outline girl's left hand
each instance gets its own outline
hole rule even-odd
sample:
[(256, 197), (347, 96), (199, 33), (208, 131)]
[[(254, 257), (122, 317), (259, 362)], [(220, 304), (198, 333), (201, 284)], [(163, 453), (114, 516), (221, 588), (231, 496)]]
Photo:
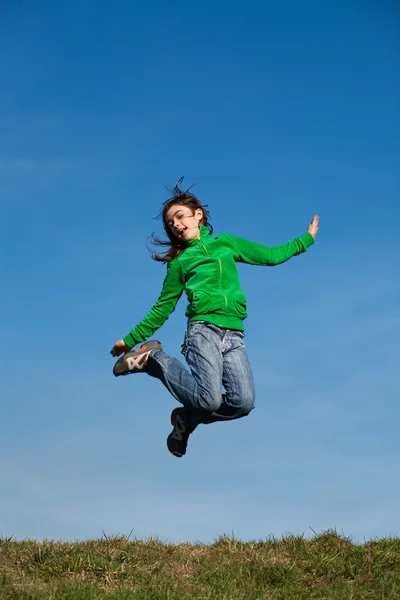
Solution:
[(122, 339), (116, 342), (110, 352), (111, 355), (115, 357), (127, 352), (130, 350), (130, 346), (129, 348)]
[(308, 231), (313, 237), (315, 240), (318, 230), (319, 220), (319, 216), (315, 214), (308, 228)]

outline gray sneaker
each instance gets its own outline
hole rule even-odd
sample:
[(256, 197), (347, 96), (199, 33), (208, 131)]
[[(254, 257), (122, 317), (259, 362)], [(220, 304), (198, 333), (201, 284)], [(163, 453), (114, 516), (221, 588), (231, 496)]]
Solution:
[(191, 431), (188, 425), (188, 410), (185, 408), (175, 408), (171, 414), (171, 424), (173, 425), (173, 429), (167, 439), (167, 446), (169, 451), (176, 457), (181, 457), (185, 455), (188, 441)]
[(144, 343), (138, 350), (126, 352), (115, 364), (113, 368), (113, 374), (117, 377), (131, 374), (139, 372), (145, 372), (145, 368), (150, 352), (157, 350), (162, 350), (161, 342), (154, 340)]

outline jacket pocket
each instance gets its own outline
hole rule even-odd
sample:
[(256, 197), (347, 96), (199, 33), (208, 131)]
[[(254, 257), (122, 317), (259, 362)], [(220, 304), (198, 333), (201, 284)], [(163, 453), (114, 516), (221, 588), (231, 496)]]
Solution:
[(234, 293), (233, 298), (233, 302), (236, 310), (240, 316), (246, 316), (247, 314), (247, 306), (246, 299), (243, 293), (243, 292), (238, 290)]
[(213, 300), (212, 296), (207, 292), (201, 290), (197, 290), (193, 292), (187, 312), (187, 316), (192, 316), (202, 314), (206, 314), (212, 308)]

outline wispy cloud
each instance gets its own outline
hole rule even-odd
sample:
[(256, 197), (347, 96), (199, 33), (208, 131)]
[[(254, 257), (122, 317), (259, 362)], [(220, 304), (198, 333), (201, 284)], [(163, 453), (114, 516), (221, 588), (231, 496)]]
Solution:
[(46, 160), (40, 160), (28, 157), (20, 157), (10, 158), (0, 158), (0, 177), (7, 179), (21, 178), (42, 180), (41, 181), (53, 179), (76, 170), (76, 163), (66, 159), (59, 157), (50, 158)]
[(4, 159), (0, 160), (0, 175), (15, 174), (20, 175), (21, 173), (25, 173), (29, 174), (37, 172), (41, 168), (40, 164), (36, 161), (32, 159), (22, 158), (16, 158), (12, 159)]
[(80, 171), (81, 167), (77, 162), (60, 157), (55, 157), (41, 160), (30, 157), (18, 156), (11, 158), (0, 158), (0, 203), (5, 204), (29, 204), (34, 197), (36, 203), (40, 198), (42, 193), (55, 188), (68, 178), (75, 176)]

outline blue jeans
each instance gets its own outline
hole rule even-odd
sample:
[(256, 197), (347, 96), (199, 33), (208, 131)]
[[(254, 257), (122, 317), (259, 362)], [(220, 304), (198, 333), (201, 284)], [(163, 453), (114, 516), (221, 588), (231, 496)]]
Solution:
[[(190, 321), (181, 350), (190, 368), (191, 374), (180, 361), (167, 355), (162, 351), (154, 351), (149, 356), (146, 367), (148, 374), (160, 380), (170, 392), (189, 412), (189, 426), (192, 431), (199, 423), (209, 423), (240, 418), (249, 414), (254, 407), (255, 391), (252, 370), (245, 349), (243, 332), (235, 330), (223, 329), (204, 321)], [(227, 392), (222, 395), (222, 385)]]

